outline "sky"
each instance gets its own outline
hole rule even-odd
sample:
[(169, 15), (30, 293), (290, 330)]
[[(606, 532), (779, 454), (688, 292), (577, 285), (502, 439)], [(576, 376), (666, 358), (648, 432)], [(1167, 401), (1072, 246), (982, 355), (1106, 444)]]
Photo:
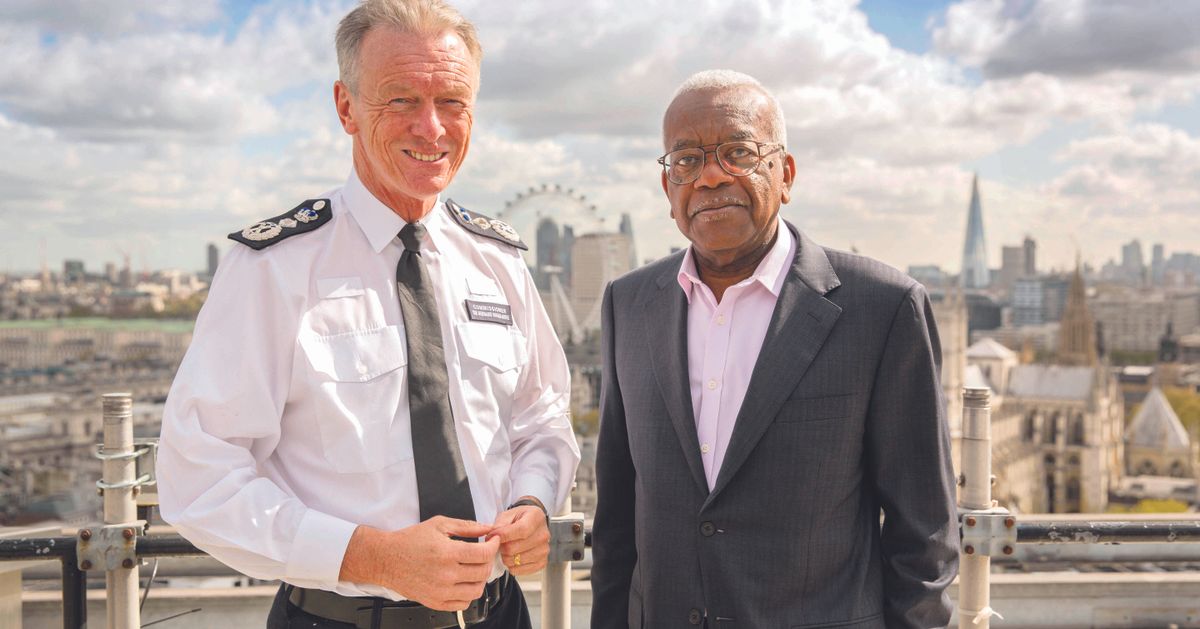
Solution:
[[(1001, 247), (1034, 236), (1042, 270), (1071, 266), (1077, 249), (1085, 261), (1101, 265), (1132, 238), (1173, 251), (1200, 251), (1200, 2), (1169, 0), (692, 0), (578, 0), (574, 2), (451, 0), (477, 26), (485, 52), (470, 155), (446, 194), (471, 210), (496, 215), (530, 186), (560, 185), (585, 201), (543, 196), (506, 211), (529, 241), (538, 212), (578, 222), (582, 229), (615, 229), (622, 212), (633, 216), (639, 257), (653, 259), (682, 244), (660, 186), (661, 116), (677, 85), (695, 71), (730, 68), (758, 77), (781, 101), (799, 174), (783, 216), (826, 246), (859, 251), (898, 267), (934, 263), (953, 273), (960, 267), (972, 176), (979, 176), (989, 260), (998, 267)], [(4, 0), (0, 13), (0, 272), (60, 268), (63, 258), (81, 259), (93, 271), (128, 254), (135, 268), (203, 269), (206, 243), (234, 246), (224, 235), (342, 185), (350, 171), (350, 143), (333, 109), (332, 86), (337, 74), (332, 34), (353, 0)]]

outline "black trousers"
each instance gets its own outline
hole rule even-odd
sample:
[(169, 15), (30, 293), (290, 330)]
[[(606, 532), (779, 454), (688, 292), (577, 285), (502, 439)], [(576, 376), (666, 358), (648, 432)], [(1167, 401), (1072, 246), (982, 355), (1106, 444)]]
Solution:
[[(510, 577), (501, 595), (499, 605), (492, 609), (485, 621), (469, 626), (473, 629), (531, 629), (531, 621), (528, 609), (522, 592), (515, 578)], [(280, 589), (275, 598), (267, 620), (267, 629), (355, 629), (354, 625), (330, 620), (306, 613), (288, 601), (290, 586), (284, 584)], [(387, 626), (381, 629), (392, 629)]]

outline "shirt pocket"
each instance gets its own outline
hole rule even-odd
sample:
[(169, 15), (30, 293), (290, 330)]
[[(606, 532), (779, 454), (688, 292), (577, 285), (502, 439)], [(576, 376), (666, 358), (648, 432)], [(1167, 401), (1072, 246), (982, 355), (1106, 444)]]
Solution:
[(509, 452), (509, 444), (505, 427), (512, 414), (513, 400), (522, 367), (528, 363), (528, 354), (525, 345), (525, 337), (514, 327), (485, 322), (459, 322), (455, 329), (460, 354), (459, 369), (462, 396), (467, 408), (466, 423), (483, 454), (492, 455)]
[(457, 324), (458, 338), (465, 356), (464, 367), (484, 365), (498, 372), (504, 372), (518, 368), (528, 362), (524, 335), (511, 326), (505, 326), (494, 323), (470, 321)]
[(340, 473), (369, 473), (412, 457), (411, 430), (405, 418), (398, 417), (401, 406), (407, 408), (407, 353), (404, 347), (404, 329), (396, 325), (325, 336), (312, 336), (301, 339), (301, 346), (315, 373), (318, 386), (315, 409), (324, 455), (330, 465)]

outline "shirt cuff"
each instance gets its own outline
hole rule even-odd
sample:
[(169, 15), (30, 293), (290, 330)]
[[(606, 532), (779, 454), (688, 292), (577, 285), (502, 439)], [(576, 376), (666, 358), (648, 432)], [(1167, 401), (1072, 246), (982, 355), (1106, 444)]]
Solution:
[(556, 499), (555, 485), (543, 477), (531, 474), (515, 479), (512, 486), (512, 496), (510, 502), (514, 502), (524, 496), (532, 496), (540, 500), (546, 506), (549, 516), (557, 516), (561, 506)]
[(333, 589), (339, 581), (341, 566), (349, 541), (358, 525), (310, 508), (303, 517), (292, 544), (290, 556), (285, 569), (285, 580), (289, 578), (325, 584), (328, 589)]

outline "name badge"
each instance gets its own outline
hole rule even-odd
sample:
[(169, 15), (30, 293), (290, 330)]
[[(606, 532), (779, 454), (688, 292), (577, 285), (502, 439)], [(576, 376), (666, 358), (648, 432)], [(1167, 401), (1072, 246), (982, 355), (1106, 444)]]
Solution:
[(493, 303), (465, 300), (469, 320), (476, 321), (490, 322), (504, 325), (513, 325), (513, 320), (510, 306), (506, 304)]

